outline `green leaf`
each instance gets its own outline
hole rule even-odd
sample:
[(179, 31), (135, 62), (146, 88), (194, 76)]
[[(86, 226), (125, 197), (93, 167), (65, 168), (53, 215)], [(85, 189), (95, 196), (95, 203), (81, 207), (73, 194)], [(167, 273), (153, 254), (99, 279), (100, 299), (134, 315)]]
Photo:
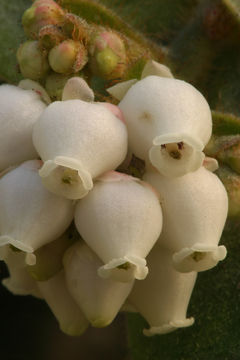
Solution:
[(2, 0), (0, 2), (0, 42), (1, 46), (0, 57), (0, 81), (12, 83), (17, 83), (22, 77), (18, 70), (16, 56), (16, 52), (21, 42), (25, 40), (23, 29), (21, 26), (21, 18), (23, 13), (25, 9), (32, 5), (30, 0), (20, 0), (16, 1)]
[(151, 2), (148, 0), (142, 0), (140, 3), (139, 0), (124, 1), (120, 0), (101, 0), (102, 3), (112, 9), (129, 24), (130, 24), (136, 29), (148, 36), (156, 42), (162, 41), (167, 42), (175, 36), (179, 29), (183, 27), (186, 22), (191, 16), (199, 0), (173, 0), (166, 2), (166, 0), (152, 0)]
[(235, 116), (231, 114), (228, 114), (215, 111), (212, 111), (213, 125), (213, 134), (218, 136), (225, 135), (235, 135), (240, 134), (240, 118)]

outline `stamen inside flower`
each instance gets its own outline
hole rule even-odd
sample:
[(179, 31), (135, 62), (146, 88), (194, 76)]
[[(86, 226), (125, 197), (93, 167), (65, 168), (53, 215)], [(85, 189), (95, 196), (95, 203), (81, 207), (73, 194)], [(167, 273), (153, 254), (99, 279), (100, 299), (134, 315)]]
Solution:
[(182, 142), (178, 142), (180, 143), (173, 143), (165, 144), (161, 145), (161, 151), (166, 151), (170, 157), (177, 160), (181, 159), (182, 156), (181, 151), (184, 147), (184, 143)]
[(152, 148), (149, 151), (149, 155), (150, 161), (155, 168), (163, 175), (169, 177), (173, 177), (182, 176), (189, 172), (195, 171), (201, 166), (204, 159), (204, 155), (200, 149), (199, 144), (193, 144), (189, 141), (193, 139), (184, 139), (184, 135), (178, 136), (168, 136), (160, 136), (154, 139)]
[(78, 172), (75, 170), (65, 168), (61, 168), (61, 169), (63, 173), (61, 180), (64, 184), (67, 184), (72, 185), (74, 183), (78, 183), (80, 179), (79, 180)]
[(198, 262), (202, 260), (205, 256), (206, 254), (205, 252), (201, 252), (195, 251), (191, 256), (194, 261)]
[(120, 269), (127, 270), (131, 268), (131, 264), (129, 262), (125, 262), (127, 263), (124, 263), (118, 266), (117, 268)]

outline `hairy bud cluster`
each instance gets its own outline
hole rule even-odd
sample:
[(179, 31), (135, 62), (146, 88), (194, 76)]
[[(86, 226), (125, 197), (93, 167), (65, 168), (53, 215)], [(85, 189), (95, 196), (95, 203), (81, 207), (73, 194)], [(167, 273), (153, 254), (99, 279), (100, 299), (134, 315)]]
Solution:
[(55, 100), (60, 98), (65, 83), (59, 88), (60, 79), (56, 84), (51, 81), (52, 77), (64, 78), (66, 77), (79, 76), (79, 72), (89, 65), (85, 70), (88, 77), (90, 72), (106, 80), (111, 79), (117, 79), (121, 78), (126, 69), (127, 61), (125, 45), (125, 40), (120, 35), (115, 32), (96, 25), (90, 25), (84, 20), (75, 14), (69, 13), (65, 10), (53, 0), (36, 0), (29, 9), (26, 10), (22, 18), (22, 22), (25, 33), (29, 39), (19, 47), (17, 54), (17, 59), (21, 73), (26, 78), (41, 81), (48, 88), (50, 83), (53, 88), (50, 94), (51, 98)]
[[(227, 215), (228, 203), (226, 192), (218, 177), (211, 172), (217, 168), (216, 160), (204, 156), (203, 149), (211, 135), (212, 126), (210, 110), (205, 99), (194, 87), (182, 81), (173, 79), (169, 69), (152, 61), (144, 68), (142, 79), (119, 84), (108, 90), (120, 100), (119, 106), (94, 101), (94, 93), (83, 79), (74, 77), (67, 80), (62, 92), (62, 99), (51, 103), (45, 90), (31, 79), (21, 82), (19, 87), (8, 85), (0, 85), (0, 204), (0, 257), (8, 265), (10, 277), (2, 283), (15, 294), (30, 294), (45, 300), (58, 320), (61, 330), (70, 335), (81, 335), (90, 324), (95, 327), (106, 327), (127, 304), (146, 319), (150, 327), (144, 330), (145, 335), (163, 334), (194, 323), (193, 317), (187, 318), (187, 309), (198, 272), (210, 269), (226, 256), (226, 248), (218, 245)], [(146, 168), (143, 180), (115, 171), (122, 163), (127, 164), (130, 152), (146, 162)], [(105, 49), (108, 37), (99, 40), (98, 50)]]

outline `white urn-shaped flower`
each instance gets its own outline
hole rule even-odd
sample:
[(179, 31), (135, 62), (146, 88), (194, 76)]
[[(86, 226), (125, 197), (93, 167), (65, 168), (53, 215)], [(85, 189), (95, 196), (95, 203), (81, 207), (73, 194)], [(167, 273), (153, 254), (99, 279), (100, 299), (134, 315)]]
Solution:
[(135, 278), (138, 279), (144, 279), (148, 271), (145, 258), (155, 243), (161, 231), (162, 225), (162, 213), (158, 198), (153, 189), (143, 182), (138, 179), (122, 174), (115, 172), (110, 172), (100, 178), (96, 182), (92, 191), (85, 198), (78, 202), (75, 213), (75, 223), (79, 232), (88, 245), (99, 257), (103, 261), (105, 265), (101, 266), (98, 271), (99, 275), (106, 278), (111, 277), (121, 281), (130, 281)]
[(162, 245), (174, 252), (173, 259), (175, 268), (182, 272), (207, 270), (215, 266), (219, 261), (224, 259), (226, 255), (226, 249), (224, 245), (218, 246), (226, 219), (228, 210), (228, 199), (226, 191), (223, 185), (217, 176), (203, 167), (200, 167), (197, 171), (178, 178), (167, 178), (160, 175), (157, 171), (147, 172), (144, 176), (144, 180), (148, 182), (158, 190), (160, 194), (163, 213), (163, 229), (159, 241)]
[(150, 325), (150, 329), (144, 329), (144, 334), (148, 336), (159, 334), (165, 334), (173, 331), (179, 328), (193, 325), (194, 319), (186, 317), (187, 309), (192, 292), (196, 280), (197, 272), (192, 272), (184, 274), (175, 270), (172, 263), (172, 252), (157, 245), (150, 253), (147, 259), (149, 266), (149, 275), (144, 281), (136, 282), (132, 291), (129, 297), (129, 301), (140, 313), (147, 321)]
[(30, 275), (27, 270), (25, 259), (25, 254), (20, 251), (11, 249), (8, 245), (6, 245), (0, 249), (5, 251), (4, 257), (1, 257), (5, 262), (7, 266), (9, 274), (9, 277), (2, 280), (2, 284), (12, 293), (15, 295), (32, 295), (37, 297), (41, 297), (36, 283)]
[(211, 112), (207, 102), (201, 93), (191, 85), (181, 80), (156, 76), (148, 76), (132, 85), (118, 105), (123, 113), (125, 118), (128, 130), (130, 148), (135, 155), (141, 159), (151, 162), (158, 170), (162, 175), (170, 177), (181, 176), (189, 172), (197, 170), (202, 164), (204, 158), (203, 149), (211, 137), (212, 125)]
[(40, 96), (34, 91), (30, 90), (25, 90), (16, 86), (4, 84), (0, 86), (0, 167), (0, 171), (5, 169), (10, 166), (20, 163), (27, 160), (37, 158), (37, 153), (33, 145), (32, 138), (33, 125), (46, 107), (46, 104), (42, 101)]
[(64, 256), (64, 266), (67, 285), (70, 293), (82, 310), (90, 323), (95, 327), (104, 327), (108, 325), (113, 321), (121, 307), (131, 291), (134, 281), (125, 283), (119, 282), (109, 279), (104, 279), (98, 276), (97, 270), (102, 264), (102, 262), (90, 248), (85, 243), (77, 242), (68, 249)]
[(45, 186), (51, 191), (55, 193), (66, 197), (70, 199), (79, 199), (85, 196), (93, 186), (93, 179), (105, 172), (116, 168), (125, 158), (127, 151), (127, 132), (125, 124), (109, 110), (100, 103), (92, 103), (74, 99), (51, 103), (47, 108), (34, 126), (33, 137), (34, 144), (44, 164), (39, 173)]
[(59, 323), (60, 329), (65, 333), (72, 336), (79, 336), (83, 334), (87, 328), (89, 324), (86, 318), (79, 307), (71, 296), (66, 286), (64, 271), (61, 271), (53, 277), (47, 281), (41, 281), (37, 283), (39, 289), (42, 296), (49, 306)]
[[(5, 174), (0, 180), (0, 246), (10, 244), (19, 249), (28, 253), (33, 253), (35, 250), (59, 237), (69, 226), (73, 218), (74, 207), (72, 201), (55, 195), (46, 190), (42, 183), (38, 172), (41, 165), (41, 161), (36, 160), (26, 162)], [(27, 257), (33, 264), (35, 259)]]

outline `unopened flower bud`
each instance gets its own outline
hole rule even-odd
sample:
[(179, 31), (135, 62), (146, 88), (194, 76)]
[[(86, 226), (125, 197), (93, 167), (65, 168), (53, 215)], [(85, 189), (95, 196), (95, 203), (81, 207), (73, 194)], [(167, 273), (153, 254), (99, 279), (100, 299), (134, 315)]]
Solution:
[(170, 177), (181, 176), (189, 172), (195, 171), (201, 166), (204, 159), (203, 149), (211, 135), (212, 127), (211, 112), (208, 104), (202, 94), (191, 85), (181, 80), (156, 76), (149, 76), (131, 86), (131, 87), (119, 104), (120, 109), (122, 110), (125, 117), (128, 130), (130, 148), (136, 156), (145, 161), (149, 159), (162, 175)]
[(216, 266), (219, 261), (224, 259), (226, 255), (226, 249), (224, 245), (218, 246), (226, 219), (228, 210), (228, 200), (226, 191), (223, 185), (217, 176), (203, 167), (196, 171), (177, 178), (168, 178), (160, 175), (157, 171), (153, 172), (147, 172), (142, 178), (156, 188), (160, 194), (164, 220), (162, 233), (159, 239), (159, 243), (174, 252), (173, 257), (174, 266), (179, 272), (204, 271)]
[(126, 64), (127, 62), (125, 46), (123, 41), (120, 36), (115, 33), (111, 31), (104, 31), (103, 31), (94, 36), (90, 43), (89, 51), (91, 55), (90, 62), (91, 69), (93, 73), (105, 79), (121, 78), (126, 68)]
[(38, 41), (27, 41), (20, 46), (17, 52), (17, 58), (20, 68), (22, 75), (27, 78), (34, 80), (38, 80), (43, 78), (47, 74), (49, 67), (48, 61), (46, 55), (39, 49), (39, 45)]
[(140, 313), (147, 321), (150, 325), (150, 329), (144, 329), (143, 333), (147, 336), (152, 336), (158, 334), (165, 334), (173, 331), (179, 328), (191, 326), (194, 322), (194, 318), (186, 318), (187, 308), (196, 279), (197, 273), (193, 272), (185, 274), (179, 272), (174, 269), (172, 263), (172, 252), (157, 245), (153, 249), (147, 258), (149, 266), (149, 275), (144, 281), (136, 282), (128, 300)]
[(66, 334), (72, 336), (79, 336), (83, 334), (87, 328), (89, 324), (87, 320), (79, 307), (71, 296), (66, 286), (65, 278), (63, 270), (56, 275), (47, 281), (38, 282), (38, 285), (40, 292), (52, 311), (59, 323), (60, 329)]
[(81, 235), (86, 242), (105, 264), (99, 268), (98, 272), (101, 277), (106, 278), (112, 278), (124, 282), (131, 281), (135, 278), (141, 280), (147, 276), (148, 271), (145, 258), (157, 240), (162, 228), (162, 213), (158, 198), (152, 188), (139, 180), (130, 176), (112, 171), (99, 178), (91, 192), (85, 198), (78, 202), (75, 213), (75, 223), (78, 230)]
[(104, 327), (110, 324), (116, 316), (131, 290), (133, 285), (133, 281), (126, 283), (117, 282), (110, 279), (103, 279), (98, 276), (97, 269), (104, 264), (103, 263), (88, 246), (83, 243), (77, 242), (68, 249), (64, 256), (64, 264), (66, 281), (69, 292), (82, 310), (90, 323), (95, 327)]
[(63, 33), (57, 26), (53, 25), (45, 25), (39, 32), (39, 40), (40, 48), (43, 49), (48, 49), (48, 50), (52, 48), (60, 43), (65, 40), (65, 36)]
[(69, 39), (64, 41), (50, 50), (48, 58), (49, 59), (49, 63), (51, 67), (54, 71), (58, 73), (63, 74), (75, 73), (79, 71), (84, 67), (88, 60), (87, 53), (86, 49), (82, 43), (74, 40)]
[(64, 15), (64, 11), (55, 1), (51, 0), (36, 0), (30, 8), (25, 11), (22, 18), (22, 22), (25, 32), (27, 36), (33, 39), (38, 39), (39, 30), (43, 27), (47, 25), (57, 25), (58, 23), (63, 21)]
[(68, 35), (68, 37), (72, 38), (73, 40), (80, 41), (85, 45), (87, 45), (89, 38), (90, 28), (87, 22), (83, 19), (76, 15), (72, 13), (66, 13), (64, 18), (64, 22), (62, 27), (64, 32)]
[(55, 73), (51, 73), (46, 77), (45, 88), (52, 100), (56, 101), (57, 100), (62, 100), (62, 93), (65, 85), (68, 80), (69, 79), (73, 76), (71, 75), (59, 74)]

